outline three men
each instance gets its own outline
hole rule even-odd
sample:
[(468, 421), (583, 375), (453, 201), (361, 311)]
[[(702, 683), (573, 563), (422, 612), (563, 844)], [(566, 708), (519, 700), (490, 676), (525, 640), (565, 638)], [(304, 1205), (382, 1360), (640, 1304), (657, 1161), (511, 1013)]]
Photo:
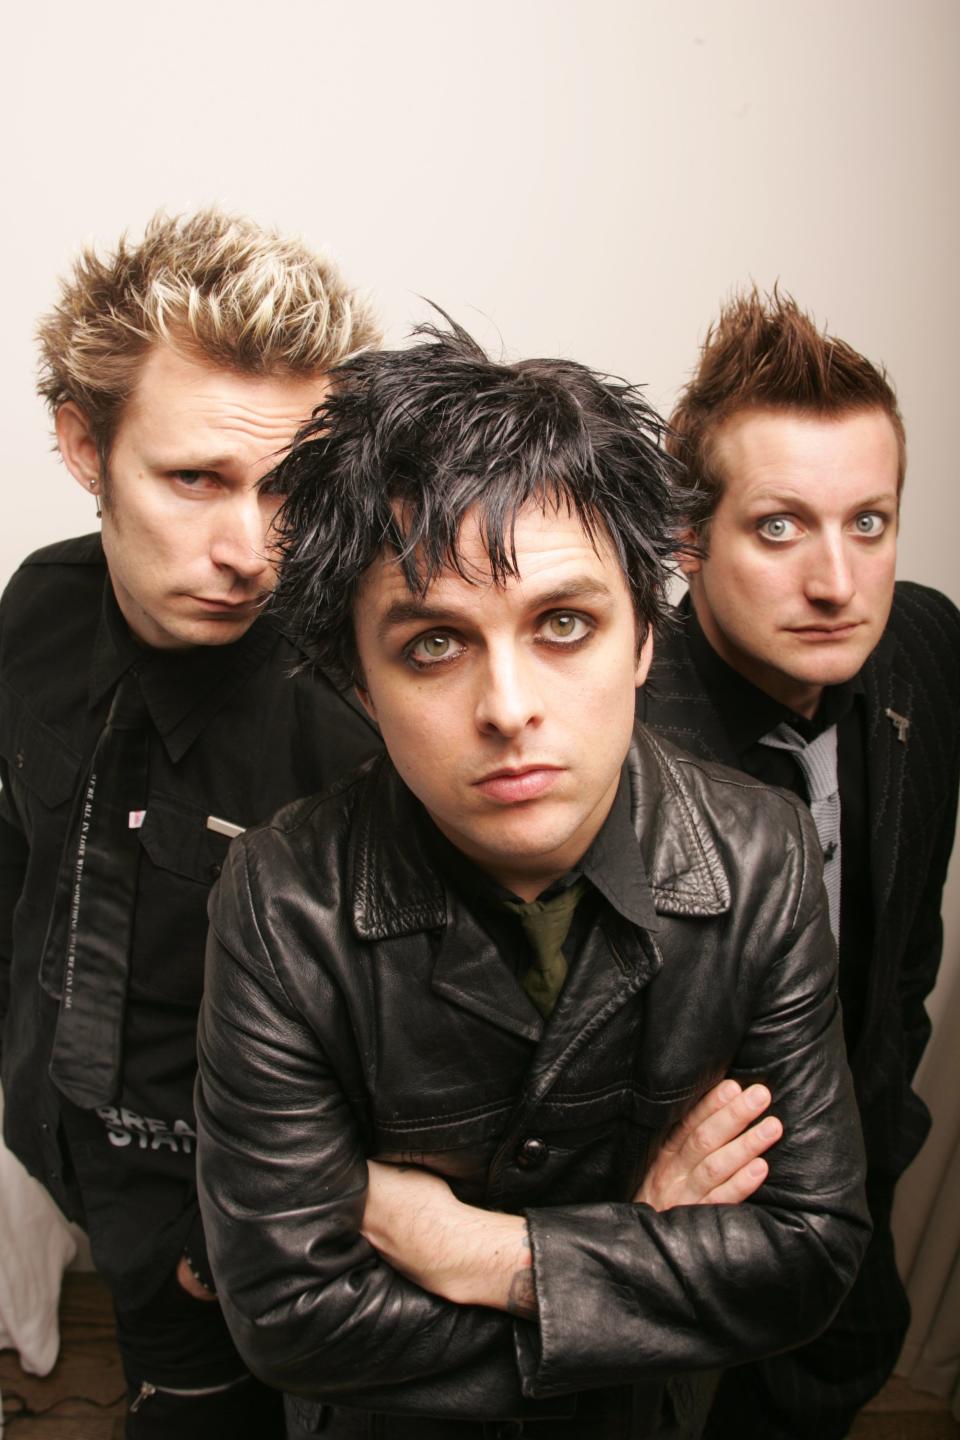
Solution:
[(329, 263), (298, 244), (212, 211), (183, 220), (154, 219), (141, 244), (80, 258), (40, 331), (44, 369), (41, 389), (55, 416), (58, 447), (69, 472), (102, 506), (102, 533), (48, 547), (29, 558), (9, 583), (0, 612), (0, 1005), (6, 1141), (70, 1216), (87, 1227), (96, 1264), (111, 1286), (126, 1377), (133, 1401), (128, 1436), (282, 1435), (282, 1404), (244, 1371), (215, 1301), (194, 1185), (195, 1143), (192, 1098), (207, 896), (233, 834), (300, 794), (329, 783), (380, 747), (363, 711), (322, 676), (289, 678), (305, 654), (259, 612), (274, 583), (268, 531), (279, 499), (262, 495), (258, 483), (323, 396), (329, 368), (378, 339), (374, 318)]
[[(202, 1204), (222, 1301), (240, 1350), (258, 1375), (294, 1394), (298, 1422), (331, 1436), (694, 1436), (701, 1425), (697, 1373), (800, 1342), (825, 1324), (852, 1278), (865, 1240), (859, 1149), (836, 1003), (833, 954), (813, 825), (802, 804), (686, 758), (634, 726), (635, 689), (646, 673), (674, 541), (674, 501), (656, 420), (634, 392), (566, 361), (494, 365), (456, 328), (401, 352), (362, 356), (337, 369), (334, 389), (269, 486), (289, 495), (281, 515), (281, 608), (323, 662), (355, 685), (389, 752), (329, 794), (299, 803), (234, 844), (212, 905), (197, 1092)], [(776, 1116), (740, 1133), (773, 1092)]]
[(678, 612), (682, 627), (667, 632), (637, 706), (639, 717), (686, 750), (795, 791), (812, 806), (820, 832), (834, 932), (838, 940), (843, 1024), (866, 1141), (873, 1238), (855, 1286), (826, 1334), (806, 1348), (724, 1376), (707, 1432), (711, 1437), (841, 1440), (856, 1412), (884, 1383), (899, 1353), (910, 1315), (894, 1261), (889, 1219), (895, 1182), (923, 1143), (930, 1117), (909, 1086), (930, 1031), (923, 1001), (933, 985), (941, 952), (940, 898), (954, 835), (960, 755), (960, 616), (947, 598), (918, 584), (894, 584), (899, 505), (905, 465), (904, 431), (893, 390), (881, 371), (843, 342), (823, 335), (790, 299), (750, 294), (730, 304), (706, 339), (698, 371), (682, 396), (672, 421), (678, 449), (710, 514), (696, 529), (702, 554), (685, 562), (691, 593)]

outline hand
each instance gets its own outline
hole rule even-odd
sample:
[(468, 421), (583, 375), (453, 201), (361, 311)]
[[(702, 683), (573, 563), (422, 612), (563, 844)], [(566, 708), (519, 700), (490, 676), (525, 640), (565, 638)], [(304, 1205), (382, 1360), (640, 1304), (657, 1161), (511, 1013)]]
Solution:
[(176, 1273), (177, 1282), (192, 1298), (203, 1301), (217, 1303), (218, 1297), (198, 1280), (192, 1271), (185, 1257), (181, 1256), (178, 1262)]
[(368, 1191), (360, 1232), (392, 1267), (429, 1292), (458, 1304), (481, 1304), (528, 1315), (535, 1313), (530, 1252), (525, 1219), (460, 1203), (444, 1180), (426, 1170), (372, 1161), (368, 1161)]
[(713, 1087), (670, 1133), (633, 1199), (637, 1203), (645, 1203), (660, 1211), (680, 1205), (701, 1204), (738, 1204), (754, 1193), (768, 1175), (768, 1165), (760, 1155), (783, 1136), (782, 1122), (770, 1115), (757, 1124), (752, 1124), (769, 1106), (773, 1097), (764, 1085), (754, 1084), (744, 1091), (736, 1081), (728, 1079)]

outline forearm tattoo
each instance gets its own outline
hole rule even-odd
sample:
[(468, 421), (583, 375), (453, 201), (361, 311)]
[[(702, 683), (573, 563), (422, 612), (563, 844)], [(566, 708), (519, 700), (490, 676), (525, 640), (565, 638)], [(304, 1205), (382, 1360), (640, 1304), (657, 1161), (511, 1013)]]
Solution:
[(532, 1256), (529, 1232), (525, 1230), (522, 1243), (524, 1254), (523, 1262), (511, 1278), (507, 1301), (507, 1313), (526, 1319), (536, 1319), (538, 1315), (538, 1305), (532, 1265)]

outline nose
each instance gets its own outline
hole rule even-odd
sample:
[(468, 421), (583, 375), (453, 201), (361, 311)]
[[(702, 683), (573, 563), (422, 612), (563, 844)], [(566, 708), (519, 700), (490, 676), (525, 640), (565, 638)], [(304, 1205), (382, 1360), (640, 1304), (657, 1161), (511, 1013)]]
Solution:
[(254, 487), (227, 495), (216, 508), (210, 547), (211, 558), (218, 567), (233, 571), (239, 578), (249, 581), (258, 580), (271, 570), (268, 536), (276, 509), (276, 501), (260, 496)]
[(826, 534), (820, 537), (815, 547), (810, 553), (810, 561), (806, 575), (805, 589), (808, 600), (815, 604), (837, 608), (843, 607), (852, 600), (856, 592), (856, 583), (846, 540), (843, 535)]
[(524, 655), (520, 647), (510, 644), (490, 653), (487, 664), (480, 672), (475, 721), (481, 733), (513, 738), (520, 734), (525, 728), (539, 724), (544, 714), (541, 684), (538, 680), (533, 659)]

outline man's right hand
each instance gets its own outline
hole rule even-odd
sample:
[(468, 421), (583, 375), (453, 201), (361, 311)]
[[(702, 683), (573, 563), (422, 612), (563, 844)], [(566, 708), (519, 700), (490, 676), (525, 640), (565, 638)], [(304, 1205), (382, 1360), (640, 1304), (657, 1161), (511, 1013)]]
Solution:
[(730, 1078), (713, 1087), (670, 1133), (634, 1197), (634, 1202), (648, 1204), (660, 1211), (684, 1204), (739, 1204), (757, 1190), (768, 1174), (768, 1164), (760, 1156), (783, 1135), (782, 1122), (771, 1115), (754, 1124), (773, 1100), (767, 1087), (756, 1083), (745, 1090)]

